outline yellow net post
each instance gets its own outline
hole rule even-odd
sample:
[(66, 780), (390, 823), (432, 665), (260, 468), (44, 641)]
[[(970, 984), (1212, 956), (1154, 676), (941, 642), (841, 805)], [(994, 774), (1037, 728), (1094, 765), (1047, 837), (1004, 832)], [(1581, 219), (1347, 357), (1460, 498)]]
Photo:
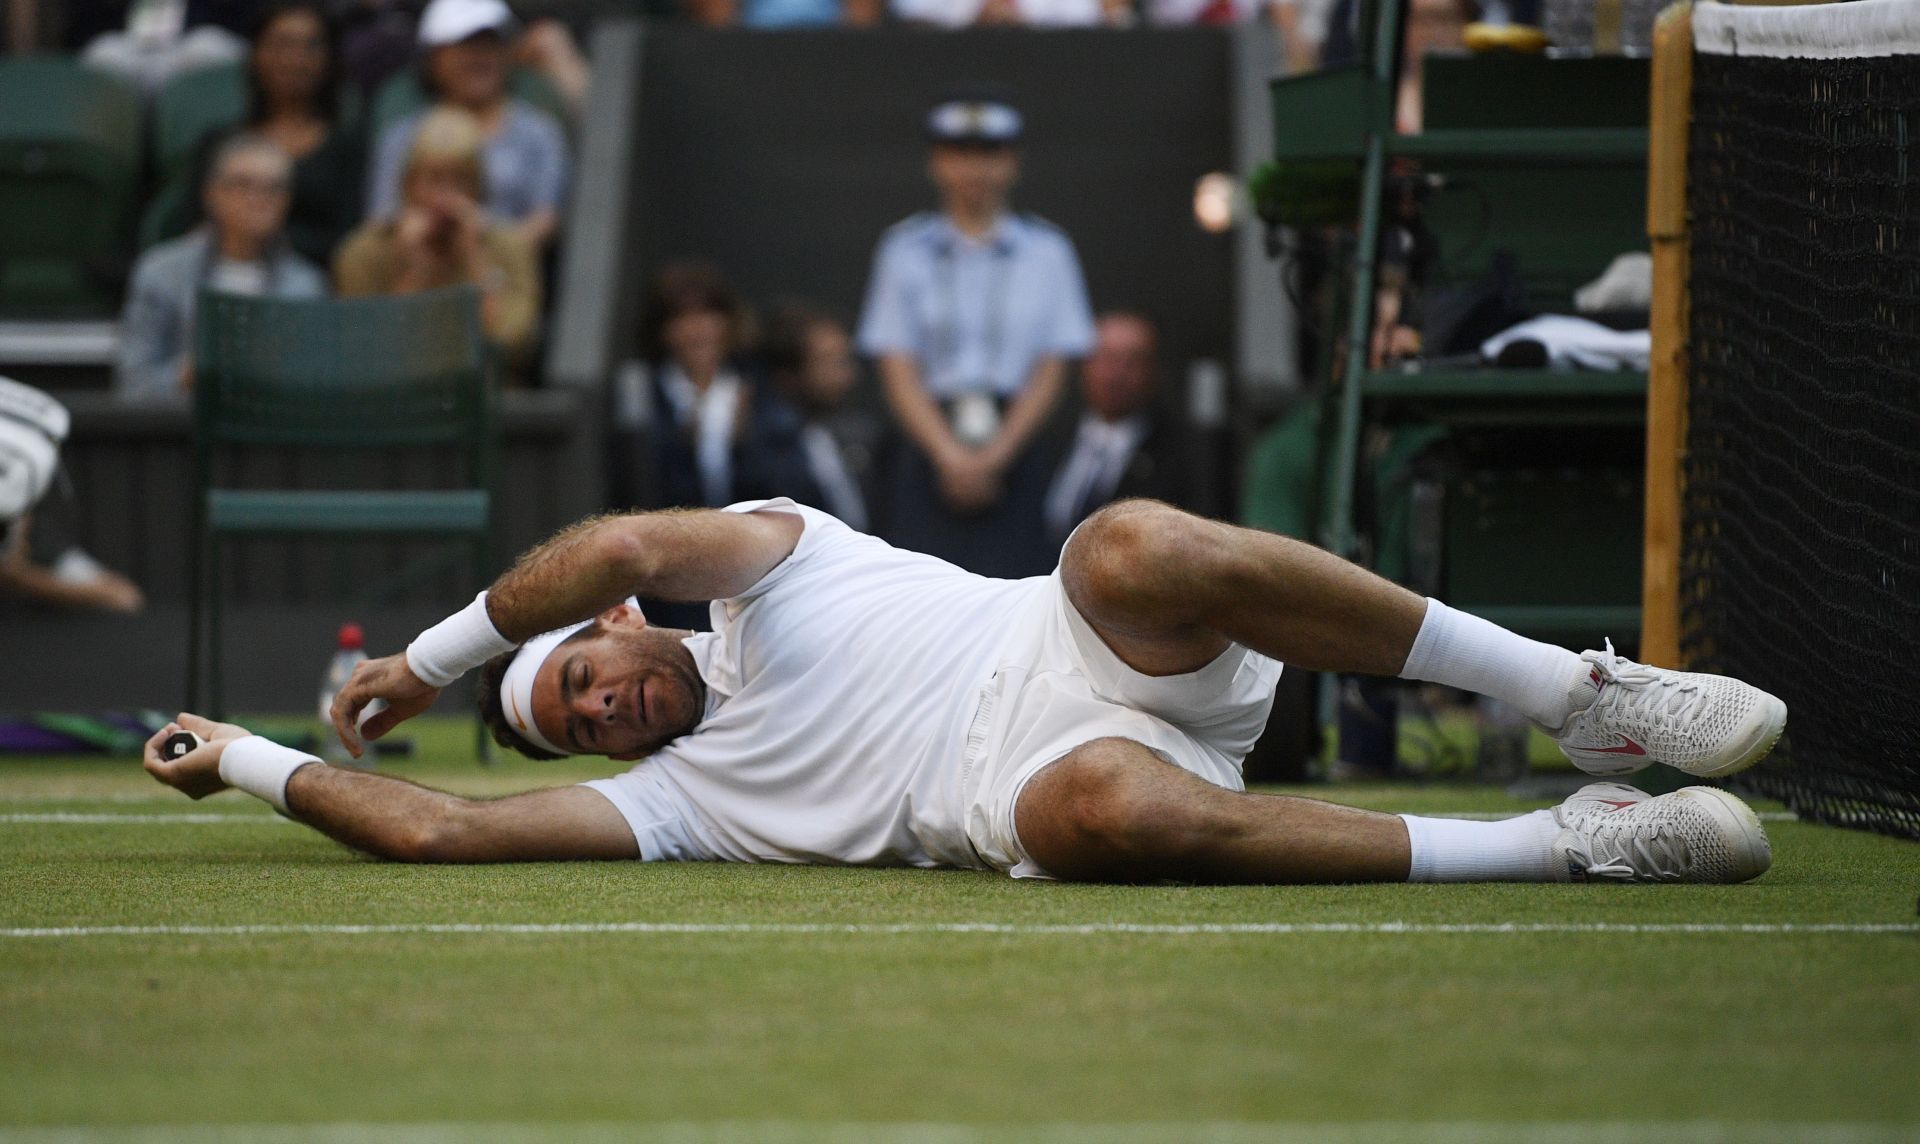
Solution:
[(1663, 10), (1654, 32), (1647, 225), (1653, 260), (1651, 319), (1652, 346), (1648, 389), (1641, 661), (1662, 666), (1681, 667), (1679, 635), (1679, 567), (1681, 538), (1682, 456), (1685, 445), (1687, 406), (1688, 255), (1686, 194), (1693, 46), (1691, 4), (1682, 2)]

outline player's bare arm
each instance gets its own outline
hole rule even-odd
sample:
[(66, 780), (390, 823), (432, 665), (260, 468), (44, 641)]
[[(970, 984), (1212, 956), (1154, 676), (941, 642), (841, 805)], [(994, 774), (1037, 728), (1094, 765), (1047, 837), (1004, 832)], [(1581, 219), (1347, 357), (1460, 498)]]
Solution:
[[(283, 765), (296, 767), (285, 777), (282, 795), (287, 815), (357, 850), (392, 861), (442, 863), (631, 859), (640, 856), (632, 831), (606, 798), (580, 787), (542, 789), (499, 799), (470, 799), (424, 787), (390, 776), (331, 766), (317, 760), (293, 758)], [(225, 756), (234, 745), (251, 739), (249, 750), (284, 751), (251, 736), (245, 728), (184, 713), (147, 742), (143, 759), (145, 769), (157, 779), (197, 800), (229, 788), (228, 776), (247, 783)], [(204, 743), (176, 760), (163, 757), (162, 745), (179, 730), (193, 731)]]
[[(484, 595), (485, 618), (502, 638), (515, 644), (539, 633), (597, 616), (633, 595), (679, 601), (700, 601), (728, 597), (745, 591), (791, 554), (803, 530), (799, 520), (788, 514), (694, 510), (603, 516), (572, 525), (522, 556)], [(365, 662), (337, 695), (330, 715), (336, 731), (355, 758), (362, 754), (362, 736), (373, 740), (432, 705), (441, 688), (421, 677), (403, 653)], [(361, 714), (376, 699), (389, 705), (360, 723)]]

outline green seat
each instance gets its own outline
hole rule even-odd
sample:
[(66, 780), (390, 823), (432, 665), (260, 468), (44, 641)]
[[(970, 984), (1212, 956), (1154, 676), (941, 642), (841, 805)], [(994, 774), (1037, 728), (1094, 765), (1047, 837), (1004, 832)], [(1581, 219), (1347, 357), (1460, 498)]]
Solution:
[(236, 61), (196, 69), (170, 79), (156, 96), (153, 109), (152, 158), (159, 185), (146, 204), (139, 221), (138, 242), (141, 250), (185, 232), (195, 213), (197, 162), (203, 141), (238, 126), (246, 115), (247, 93), (244, 65)]
[(108, 274), (125, 250), (140, 171), (140, 104), (136, 93), (122, 81), (62, 58), (33, 57), (0, 61), (0, 309), (16, 312), (111, 312), (117, 298)]
[[(197, 218), (202, 147), (208, 139), (238, 128), (246, 118), (248, 98), (245, 64), (236, 62), (199, 68), (172, 79), (162, 89), (155, 100), (152, 157), (159, 184), (139, 218), (138, 244), (142, 250), (186, 232)], [(349, 87), (342, 92), (338, 122), (350, 127), (359, 123), (363, 108), (356, 89)]]
[[(370, 139), (376, 144), (387, 128), (397, 121), (425, 109), (429, 101), (415, 69), (404, 69), (386, 81), (375, 96), (370, 115)], [(511, 94), (550, 116), (571, 136), (572, 114), (564, 99), (550, 81), (538, 73), (523, 69), (515, 69), (510, 73), (508, 86)]]
[[(223, 714), (222, 569), (224, 549), (235, 540), (264, 537), (420, 537), (462, 543), (468, 575), (478, 590), (491, 573), (492, 478), (496, 448), (492, 391), (476, 290), (460, 287), (399, 297), (297, 301), (202, 293), (195, 332), (195, 501), (197, 517), (189, 641), (188, 706)], [(349, 488), (230, 488), (215, 483), (222, 455), (244, 448), (311, 452), (340, 460), (341, 472), (327, 474)], [(398, 454), (426, 450), (452, 451), (460, 457), (459, 488), (405, 489), (378, 488), (362, 474), (392, 470), (366, 460), (367, 450)], [(483, 757), (488, 750), (483, 728), (476, 737)]]
[(198, 148), (206, 137), (233, 128), (245, 118), (248, 97), (244, 65), (235, 61), (196, 69), (170, 79), (156, 96), (153, 112), (153, 155), (158, 173), (170, 179), (192, 168)]

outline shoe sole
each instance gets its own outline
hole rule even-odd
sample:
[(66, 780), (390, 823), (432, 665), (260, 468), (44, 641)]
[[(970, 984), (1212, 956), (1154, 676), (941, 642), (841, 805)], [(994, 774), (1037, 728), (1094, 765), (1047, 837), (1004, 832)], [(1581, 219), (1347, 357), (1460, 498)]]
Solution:
[(1681, 767), (1684, 772), (1700, 778), (1721, 778), (1744, 771), (1764, 759), (1773, 749), (1784, 732), (1787, 719), (1787, 708), (1783, 701), (1768, 693), (1762, 692), (1763, 702), (1762, 709), (1766, 714), (1731, 758), (1718, 766), (1700, 769)]
[[(1704, 807), (1720, 826), (1735, 856), (1736, 875), (1722, 884), (1735, 884), (1749, 881), (1765, 873), (1771, 867), (1771, 849), (1760, 822), (1754, 811), (1741, 799), (1721, 789), (1710, 787), (1688, 787), (1676, 792), (1675, 796), (1687, 796)], [(1738, 872), (1751, 866), (1750, 872)]]

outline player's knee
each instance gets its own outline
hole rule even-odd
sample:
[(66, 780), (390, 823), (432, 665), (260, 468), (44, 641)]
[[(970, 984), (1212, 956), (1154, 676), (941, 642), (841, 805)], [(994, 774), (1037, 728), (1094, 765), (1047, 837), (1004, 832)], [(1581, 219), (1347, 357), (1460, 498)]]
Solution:
[(1023, 796), (1020, 819), (1021, 838), (1033, 859), (1055, 876), (1084, 880), (1141, 880), (1177, 876), (1184, 862), (1205, 843), (1211, 829), (1179, 800), (1167, 798), (1160, 769), (1172, 766), (1133, 740), (1114, 738), (1085, 743), (1041, 773), (1029, 789), (1033, 805)]
[(1122, 613), (1134, 607), (1159, 605), (1191, 573), (1196, 559), (1201, 559), (1214, 543), (1206, 520), (1156, 500), (1131, 499), (1104, 506), (1078, 528), (1063, 558), (1063, 574), (1077, 602), (1095, 613)]

